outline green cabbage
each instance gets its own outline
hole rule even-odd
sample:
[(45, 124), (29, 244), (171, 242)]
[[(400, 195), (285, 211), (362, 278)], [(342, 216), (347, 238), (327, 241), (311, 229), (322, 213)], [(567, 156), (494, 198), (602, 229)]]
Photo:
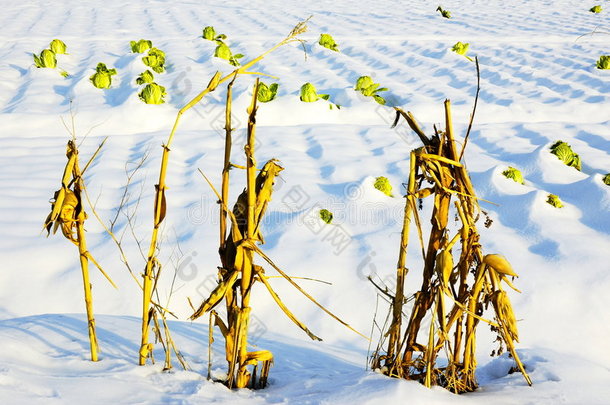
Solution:
[(49, 49), (44, 49), (39, 56), (35, 54), (33, 54), (35, 64), (37, 68), (56, 68), (57, 64), (56, 53)]
[(221, 41), (219, 41), (217, 46), (215, 50), (214, 56), (228, 61), (231, 65), (236, 66), (240, 65), (238, 59), (242, 58), (245, 55), (239, 54), (234, 55), (230, 49), (226, 44)]
[(370, 76), (362, 76), (357, 79), (356, 87), (355, 85), (355, 90), (360, 91), (361, 91), (373, 85), (374, 83)]
[(601, 13), (602, 9), (601, 5), (597, 5), (593, 7), (589, 10), (589, 11), (593, 13)]
[(268, 86), (264, 82), (260, 81), (258, 89), (257, 96), (258, 101), (265, 103), (273, 100), (276, 96), (279, 86), (276, 82)]
[(142, 60), (146, 66), (148, 66), (157, 73), (162, 73), (165, 69), (165, 53), (157, 48), (149, 48), (148, 55), (142, 58)]
[(552, 154), (556, 155), (562, 162), (567, 165), (575, 168), (580, 171), (582, 166), (580, 156), (574, 152), (568, 144), (562, 141), (558, 141), (552, 145), (550, 149)]
[(146, 85), (143, 90), (139, 94), (139, 98), (147, 104), (161, 104), (166, 103), (164, 99), (166, 95), (165, 87), (159, 85), (153, 82)]
[(203, 33), (202, 37), (207, 40), (214, 41), (218, 43), (222, 43), (222, 40), (226, 39), (226, 35), (222, 34), (217, 35), (213, 26), (207, 26), (203, 29)]
[(596, 63), (596, 67), (599, 69), (610, 69), (610, 55), (602, 55)]
[(361, 76), (357, 81), (355, 88), (356, 91), (360, 91), (364, 96), (369, 97), (373, 97), (377, 103), (385, 106), (386, 100), (377, 93), (388, 90), (388, 88), (379, 88), (380, 84), (378, 83), (374, 83), (370, 76)]
[(314, 102), (321, 98), (327, 100), (329, 99), (329, 95), (323, 94), (318, 94), (314, 85), (310, 83), (305, 83), (300, 90), (300, 100), (304, 102)]
[(610, 173), (607, 173), (603, 178), (604, 185), (605, 184), (610, 186)]
[(149, 40), (140, 39), (139, 41), (130, 41), (130, 44), (132, 53), (142, 53), (151, 48), (152, 48), (152, 42)]
[(333, 213), (326, 209), (322, 209), (319, 211), (319, 215), (322, 220), (326, 223), (329, 224), (332, 222), (333, 218)]
[(444, 9), (439, 5), (436, 10), (440, 12), (442, 17), (449, 19), (451, 18), (451, 12), (447, 10)]
[(524, 179), (521, 172), (517, 169), (509, 166), (509, 168), (501, 173), (506, 177), (506, 178), (511, 179), (516, 182), (522, 184), (524, 184)]
[(55, 39), (51, 41), (50, 45), (50, 49), (56, 54), (66, 54), (66, 50), (67, 48), (66, 44), (62, 41), (58, 39)]
[(98, 63), (96, 69), (96, 73), (90, 77), (90, 80), (96, 88), (107, 89), (111, 87), (112, 79), (110, 77), (117, 74), (116, 69), (108, 69), (104, 63)]
[(392, 187), (389, 181), (386, 177), (382, 176), (378, 177), (377, 177), (374, 184), (374, 188), (380, 191), (390, 197), (393, 197), (392, 191)]
[(452, 51), (460, 55), (461, 55), (465, 56), (468, 60), (473, 61), (473, 59), (466, 55), (468, 51), (469, 47), (469, 43), (463, 43), (458, 41), (452, 48)]
[(323, 99), (329, 102), (329, 108), (332, 109), (334, 105), (338, 110), (342, 107), (329, 101), (330, 97), (330, 95), (326, 94), (318, 94), (314, 85), (310, 83), (305, 83), (300, 90), (300, 100), (304, 102), (314, 102), (320, 99)]
[(146, 72), (141, 73), (137, 79), (136, 78), (136, 83), (139, 85), (151, 83), (154, 81), (154, 77), (153, 73), (149, 70), (144, 71)]
[(216, 34), (215, 30), (213, 26), (207, 26), (203, 29), (203, 33), (202, 37), (207, 40), (214, 41), (216, 40)]
[(319, 41), (319, 44), (324, 47), (334, 51), (339, 52), (338, 44), (335, 41), (330, 34), (321, 34)]
[(457, 53), (461, 55), (466, 55), (467, 52), (469, 47), (469, 43), (463, 43), (458, 41), (452, 48), (452, 51)]
[(562, 202), (558, 196), (553, 194), (549, 194), (547, 197), (547, 203), (557, 208), (561, 208), (565, 206), (563, 204)]

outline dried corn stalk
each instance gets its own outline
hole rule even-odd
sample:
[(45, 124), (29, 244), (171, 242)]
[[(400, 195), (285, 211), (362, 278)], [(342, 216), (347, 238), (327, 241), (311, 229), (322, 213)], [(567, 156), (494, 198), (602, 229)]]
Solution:
[[(453, 134), (450, 101), (445, 100), (445, 131), (436, 130), (434, 135), (429, 137), (421, 129), (412, 115), (397, 108), (397, 122), (402, 116), (425, 145), (411, 152), (409, 177), (401, 242), (397, 271), (397, 283), (391, 306), (391, 323), (384, 338), (380, 342), (372, 358), (371, 366), (390, 376), (421, 381), (425, 386), (440, 385), (457, 394), (477, 389), (476, 375), (476, 328), (480, 321), (487, 322), (498, 335), (498, 339), (509, 351), (527, 383), (532, 384), (515, 350), (518, 335), (516, 321), (509, 298), (504, 290), (502, 282), (513, 288), (508, 278), (516, 276), (509, 263), (500, 255), (484, 255), (479, 241), (480, 237), (475, 224), (481, 213), (466, 167), (460, 162), (463, 150), (459, 154)], [(421, 288), (412, 295), (414, 303), (410, 315), (403, 326), (403, 311), (406, 300), (404, 286), (407, 271), (406, 260), (410, 225), (414, 218), (421, 245), (423, 260), (423, 278)], [(432, 201), (431, 229), (427, 243), (424, 242), (417, 206), (424, 201)], [(449, 218), (458, 218), (460, 228), (452, 235), (449, 225)], [(437, 366), (437, 359), (442, 348), (447, 353), (446, 366)], [(494, 321), (483, 318), (483, 310), (489, 306), (494, 308)], [(419, 343), (420, 336), (426, 329), (426, 343)], [(424, 318), (430, 321), (429, 329), (423, 326)], [(459, 241), (460, 256), (454, 250)]]
[[(225, 161), (222, 179), (222, 194), (217, 194), (221, 205), (220, 244), (219, 252), (222, 265), (219, 269), (219, 283), (206, 300), (198, 307), (190, 318), (192, 321), (210, 311), (210, 329), (213, 323), (219, 327), (225, 339), (225, 349), (228, 368), (227, 386), (241, 388), (265, 388), (270, 367), (273, 362), (273, 354), (268, 350), (248, 351), (248, 326), (251, 312), (250, 295), (255, 282), (260, 281), (283, 312), (313, 340), (322, 340), (306, 327), (284, 304), (269, 282), (263, 268), (254, 263), (255, 253), (262, 258), (284, 278), (308, 298), (326, 312), (348, 328), (353, 329), (323, 307), (308, 294), (290, 277), (280, 269), (256, 245), (264, 242), (260, 227), (268, 204), (271, 200), (275, 178), (283, 169), (275, 159), (269, 160), (257, 174), (255, 154), (255, 121), (257, 106), (258, 79), (253, 91), (252, 101), (248, 110), (249, 115), (247, 141), (245, 148), (246, 162), (246, 188), (239, 196), (231, 212), (225, 203), (229, 192), (229, 169), (236, 166), (230, 163), (231, 145), (231, 90), (233, 82), (229, 83), (227, 95)], [(226, 323), (212, 310), (224, 299), (228, 313)], [(231, 227), (227, 236), (226, 216), (230, 218)], [(210, 343), (214, 339), (210, 330)], [(261, 363), (260, 374), (256, 374)]]
[(95, 321), (93, 313), (93, 303), (88, 266), (90, 260), (116, 289), (115, 284), (94, 259), (87, 248), (84, 226), (87, 216), (84, 210), (81, 196), (85, 189), (82, 177), (84, 172), (102, 147), (102, 143), (82, 172), (79, 166), (78, 151), (74, 138), (68, 142), (66, 155), (68, 159), (62, 178), (62, 187), (55, 192), (51, 201), (52, 207), (51, 212), (47, 217), (44, 224), (48, 236), (52, 230), (54, 234), (60, 228), (63, 235), (78, 247), (83, 281), (85, 301), (88, 323), (88, 331), (90, 343), (91, 361), (98, 361), (98, 346), (95, 328)]

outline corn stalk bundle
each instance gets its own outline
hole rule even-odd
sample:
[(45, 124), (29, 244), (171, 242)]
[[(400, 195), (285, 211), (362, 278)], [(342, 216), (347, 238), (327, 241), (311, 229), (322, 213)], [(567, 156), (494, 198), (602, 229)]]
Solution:
[[(504, 257), (496, 254), (484, 254), (476, 224), (482, 212), (466, 167), (460, 162), (466, 142), (459, 154), (452, 128), (450, 101), (445, 100), (445, 131), (436, 130), (434, 136), (428, 136), (423, 132), (410, 112), (405, 112), (397, 108), (396, 123), (402, 116), (425, 145), (410, 153), (410, 169), (396, 279), (395, 293), (391, 298), (391, 321), (371, 359), (371, 367), (391, 376), (419, 381), (428, 387), (440, 385), (455, 393), (472, 392), (478, 385), (475, 377), (476, 363), (476, 328), (482, 322), (489, 324), (498, 337), (500, 344), (499, 354), (506, 347), (529, 385), (531, 381), (515, 349), (519, 337), (514, 313), (504, 286), (513, 287), (508, 277), (517, 276)], [(406, 264), (410, 225), (414, 219), (422, 251), (422, 286), (410, 297), (403, 291), (408, 270)], [(425, 243), (418, 206), (425, 201), (433, 202), (430, 233)], [(453, 234), (449, 228), (449, 218), (457, 218), (459, 228)], [(414, 301), (409, 316), (403, 319), (406, 300)], [(484, 319), (483, 313), (489, 306), (494, 310), (493, 320)], [(448, 358), (440, 367), (437, 360), (442, 349)], [(424, 320), (429, 321), (429, 327), (424, 326)]]
[(85, 301), (88, 323), (88, 332), (90, 344), (91, 361), (98, 361), (98, 346), (96, 334), (91, 285), (88, 266), (90, 260), (116, 289), (115, 284), (94, 259), (87, 247), (84, 225), (87, 215), (84, 210), (82, 197), (85, 187), (82, 176), (101, 148), (103, 142), (82, 171), (79, 165), (78, 150), (74, 139), (68, 141), (66, 153), (68, 160), (63, 173), (61, 188), (54, 193), (51, 210), (45, 221), (44, 226), (48, 236), (52, 230), (54, 235), (59, 228), (66, 238), (78, 247), (84, 290)]

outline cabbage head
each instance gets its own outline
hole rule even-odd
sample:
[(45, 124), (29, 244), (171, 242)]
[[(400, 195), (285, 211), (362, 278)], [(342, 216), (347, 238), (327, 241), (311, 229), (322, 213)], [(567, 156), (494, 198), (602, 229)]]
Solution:
[(364, 96), (369, 97), (373, 97), (376, 102), (385, 106), (386, 100), (377, 93), (388, 90), (388, 88), (379, 88), (380, 84), (378, 83), (374, 83), (370, 76), (361, 76), (357, 81), (355, 88), (356, 91), (360, 91)]
[(55, 39), (51, 41), (50, 45), (50, 49), (56, 54), (66, 54), (67, 47), (65, 43), (59, 39)]
[(378, 177), (377, 177), (374, 184), (374, 188), (380, 191), (390, 197), (393, 197), (392, 191), (392, 187), (389, 181), (386, 177), (382, 176)]
[(136, 78), (136, 83), (139, 85), (151, 83), (154, 81), (154, 77), (153, 73), (149, 70), (144, 71), (146, 72), (141, 73), (137, 79)]
[(551, 153), (555, 155), (563, 162), (567, 165), (575, 168), (580, 171), (581, 169), (581, 160), (579, 155), (573, 152), (569, 144), (562, 141), (558, 141), (551, 146)]
[(333, 51), (339, 52), (339, 50), (338, 45), (330, 34), (321, 34), (320, 36), (319, 43), (320, 45)]
[(520, 184), (524, 184), (524, 179), (521, 172), (517, 169), (509, 166), (509, 168), (501, 173), (507, 178), (510, 179)]
[(166, 103), (164, 99), (166, 95), (165, 87), (159, 85), (153, 82), (146, 85), (144, 89), (139, 93), (139, 98), (147, 104), (161, 104)]
[(95, 87), (102, 89), (107, 89), (111, 87), (112, 81), (111, 75), (112, 76), (117, 74), (116, 69), (108, 69), (104, 63), (98, 63), (96, 69), (96, 73), (90, 77), (90, 80)]
[(57, 64), (56, 53), (49, 49), (44, 49), (40, 55), (33, 54), (35, 64), (37, 68), (56, 68)]
[(366, 89), (374, 84), (374, 83), (370, 76), (362, 76), (357, 79), (356, 87), (355, 85), (355, 90), (360, 91)]
[(326, 223), (330, 225), (333, 219), (333, 213), (326, 209), (322, 209), (319, 212), (319, 214), (320, 218)]
[(314, 102), (321, 98), (327, 100), (329, 99), (329, 95), (323, 94), (318, 94), (314, 85), (310, 83), (305, 83), (300, 90), (300, 100), (304, 102)]
[(234, 55), (230, 49), (226, 44), (222, 42), (218, 42), (218, 45), (215, 50), (214, 56), (228, 61), (231, 65), (236, 66), (240, 65), (238, 59), (242, 58), (245, 55), (239, 54)]
[(258, 89), (257, 96), (258, 101), (265, 103), (271, 101), (276, 97), (279, 86), (276, 82), (268, 86), (264, 82), (260, 81)]
[(452, 48), (452, 51), (457, 53), (461, 55), (465, 55), (468, 51), (469, 45), (469, 43), (463, 43), (458, 41)]
[(147, 50), (152, 48), (152, 42), (149, 40), (140, 39), (139, 41), (130, 41), (130, 44), (132, 53), (142, 53), (146, 51)]
[(468, 51), (469, 47), (469, 43), (463, 43), (458, 41), (452, 48), (452, 51), (467, 58), (468, 60), (473, 61), (473, 59), (466, 55)]
[(599, 69), (605, 70), (606, 69), (610, 69), (610, 55), (602, 55), (598, 60), (596, 63), (596, 67)]
[(216, 40), (216, 34), (215, 30), (213, 26), (207, 26), (203, 29), (203, 33), (202, 37), (207, 40), (214, 41)]
[(559, 208), (565, 207), (564, 206), (564, 205), (558, 196), (553, 194), (549, 194), (547, 197), (547, 201), (546, 202), (554, 207)]
[(148, 55), (142, 58), (142, 60), (146, 66), (150, 67), (154, 71), (157, 73), (163, 73), (165, 70), (165, 53), (157, 48), (149, 48)]

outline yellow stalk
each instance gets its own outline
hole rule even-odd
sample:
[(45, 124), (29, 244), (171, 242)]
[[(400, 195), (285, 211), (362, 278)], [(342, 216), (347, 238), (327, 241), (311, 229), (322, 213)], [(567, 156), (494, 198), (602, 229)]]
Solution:
[(396, 291), (393, 302), (392, 321), (389, 332), (388, 357), (391, 359), (398, 350), (397, 345), (398, 345), (402, 322), (402, 309), (404, 297), (404, 280), (407, 272), (406, 265), (406, 261), (407, 249), (409, 241), (409, 232), (411, 220), (411, 212), (414, 207), (411, 202), (412, 196), (415, 191), (415, 182), (416, 170), (418, 158), (415, 152), (410, 152), (410, 171), (407, 194), (406, 196), (400, 247), (398, 261), (396, 271), (397, 278), (396, 285)]
[(91, 289), (91, 285), (89, 277), (87, 249), (85, 233), (83, 224), (84, 222), (84, 214), (83, 210), (79, 216), (77, 226), (77, 234), (81, 268), (83, 280), (88, 326), (88, 331), (90, 343), (91, 359), (93, 361), (98, 361), (98, 347), (95, 328), (95, 321), (93, 313), (93, 302)]

